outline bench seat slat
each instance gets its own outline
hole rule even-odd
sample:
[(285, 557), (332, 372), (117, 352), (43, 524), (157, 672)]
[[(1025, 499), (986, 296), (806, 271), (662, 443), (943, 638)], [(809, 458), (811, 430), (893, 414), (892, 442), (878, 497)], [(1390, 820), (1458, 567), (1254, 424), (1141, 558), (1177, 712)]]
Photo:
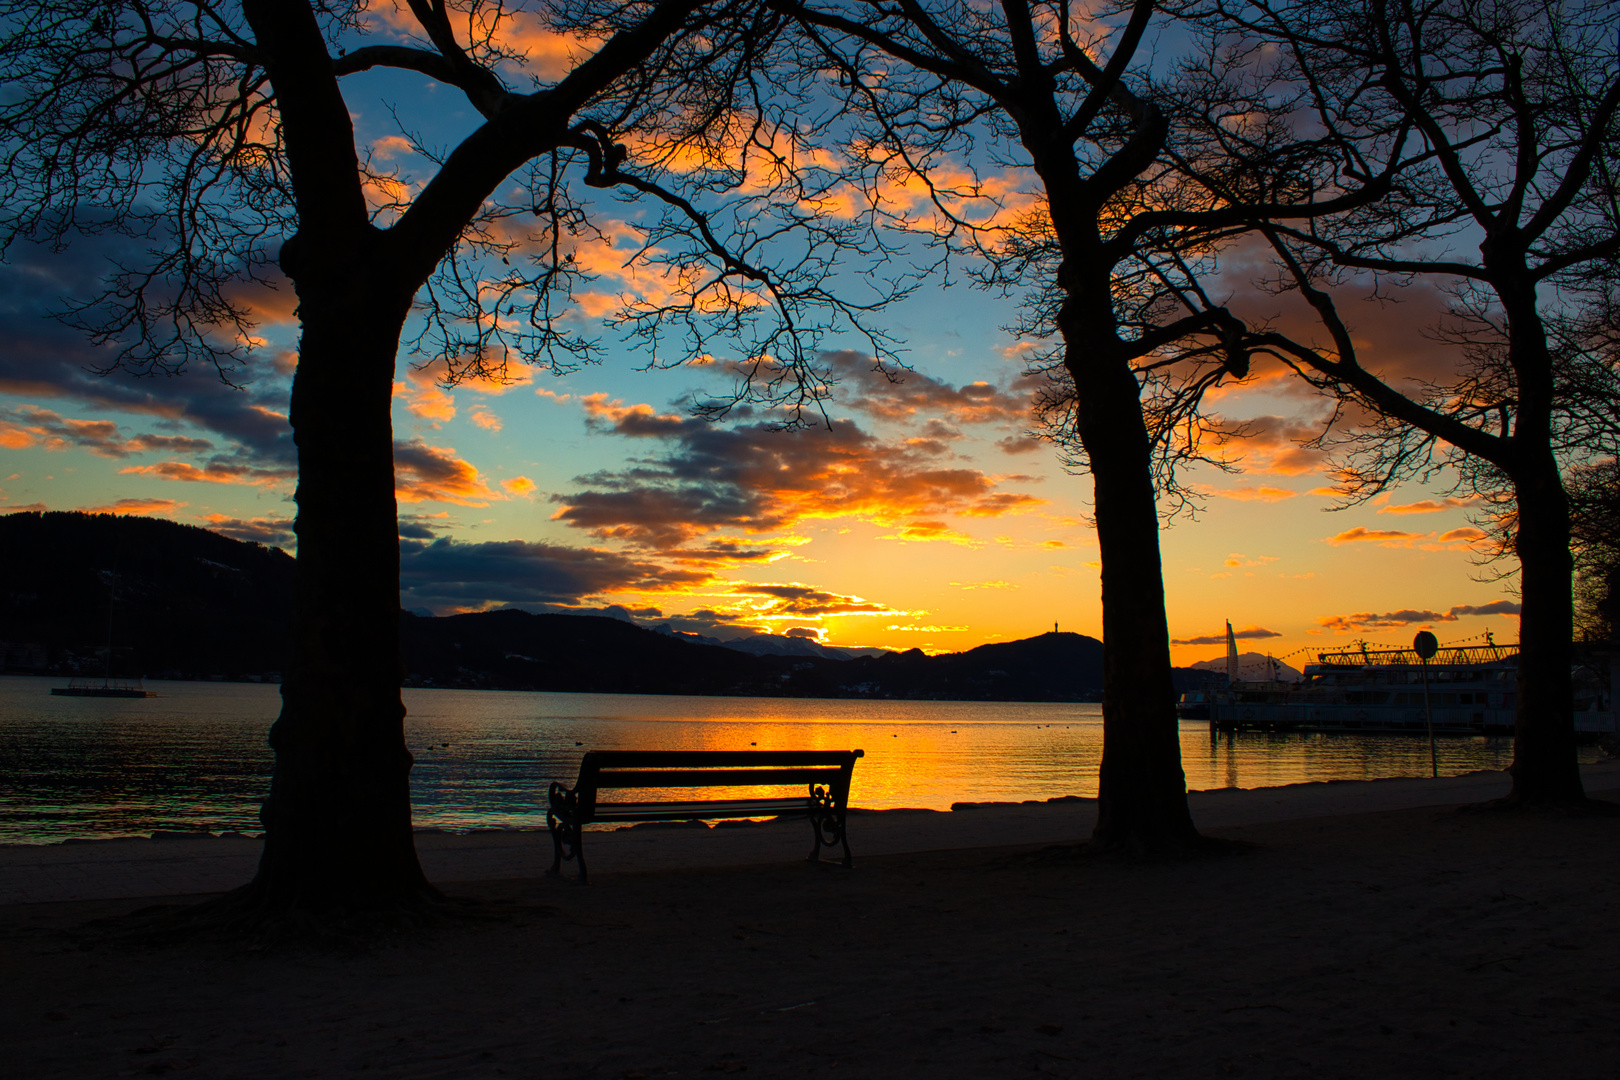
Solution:
[(864, 756), (862, 751), (748, 751), (589, 751), (584, 755), (587, 762), (610, 768), (643, 768), (648, 767), (689, 768), (744, 765), (759, 766), (846, 765), (854, 757)]
[(769, 799), (650, 803), (597, 803), (591, 818), (596, 822), (619, 820), (670, 820), (759, 816), (784, 813), (805, 812), (810, 808), (808, 798), (801, 797), (794, 799)]
[(842, 772), (837, 768), (740, 768), (736, 769), (662, 770), (657, 769), (600, 771), (588, 783), (598, 790), (621, 788), (677, 788), (780, 785), (834, 782)]

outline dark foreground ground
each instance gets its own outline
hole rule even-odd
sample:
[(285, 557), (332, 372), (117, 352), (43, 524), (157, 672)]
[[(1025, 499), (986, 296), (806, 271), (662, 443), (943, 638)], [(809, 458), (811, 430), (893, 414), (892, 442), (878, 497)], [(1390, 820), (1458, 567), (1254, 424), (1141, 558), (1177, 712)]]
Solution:
[(1336, 1077), (1603, 1078), (1620, 1076), (1620, 818), (1519, 817), (1419, 810), (1223, 829), (1257, 849), (1193, 862), (1131, 866), (1028, 857), (1028, 847), (864, 859), (853, 871), (803, 865), (617, 875), (603, 872), (588, 889), (552, 879), (487, 883), (458, 891), (512, 904), (500, 917), (456, 923), (355, 956), (308, 952), (252, 953), (218, 946), (130, 947), (82, 929), (90, 920), (122, 916), (148, 902), (90, 902), (0, 907), (0, 1071), (17, 1078), (171, 1075), (214, 1078), (373, 1075), (396, 1077), (647, 1077), (745, 1072), (758, 1077)]

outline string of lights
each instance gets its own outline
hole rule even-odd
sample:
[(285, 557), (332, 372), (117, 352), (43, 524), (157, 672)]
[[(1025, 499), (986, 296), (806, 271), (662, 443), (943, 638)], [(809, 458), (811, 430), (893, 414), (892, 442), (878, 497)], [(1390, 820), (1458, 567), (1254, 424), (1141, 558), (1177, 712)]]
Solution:
[[(1325, 649), (1322, 644), (1308, 644), (1282, 654), (1268, 654), (1264, 660), (1245, 660), (1241, 666), (1241, 671), (1265, 670), (1270, 662), (1286, 663), (1302, 655), (1307, 661), (1318, 654), (1351, 651), (1374, 652), (1392, 652), (1403, 651), (1410, 648), (1410, 644), (1381, 644), (1358, 639), (1343, 646)], [(1448, 649), (1461, 648), (1474, 644), (1490, 647), (1502, 646), (1495, 639), (1493, 630), (1486, 630), (1481, 632), (1441, 642), (1439, 647)]]

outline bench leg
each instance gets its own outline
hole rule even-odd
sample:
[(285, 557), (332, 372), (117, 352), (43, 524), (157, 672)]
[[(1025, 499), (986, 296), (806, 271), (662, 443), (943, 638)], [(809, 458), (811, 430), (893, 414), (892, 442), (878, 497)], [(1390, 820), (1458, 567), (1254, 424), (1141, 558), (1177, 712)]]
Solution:
[(576, 861), (579, 869), (578, 881), (582, 884), (587, 883), (587, 871), (582, 842), (583, 829), (572, 822), (548, 813), (548, 823), (554, 848), (554, 861), (548, 873), (555, 875), (560, 873), (562, 861)]
[(554, 848), (554, 861), (548, 873), (555, 875), (559, 874), (564, 855), (562, 843), (559, 834), (558, 823), (555, 818), (548, 815), (548, 824)]
[(825, 789), (813, 786), (810, 793), (809, 808), (813, 839), (808, 861), (819, 862), (820, 848), (841, 845), (844, 852), (843, 866), (852, 867), (852, 858), (847, 840), (845, 824), (845, 809)]
[(577, 861), (579, 869), (579, 883), (587, 883), (586, 864), (582, 847), (583, 828), (579, 821), (577, 792), (569, 792), (561, 783), (553, 782), (550, 786), (547, 820), (554, 846), (554, 861), (549, 873), (559, 874), (563, 860)]

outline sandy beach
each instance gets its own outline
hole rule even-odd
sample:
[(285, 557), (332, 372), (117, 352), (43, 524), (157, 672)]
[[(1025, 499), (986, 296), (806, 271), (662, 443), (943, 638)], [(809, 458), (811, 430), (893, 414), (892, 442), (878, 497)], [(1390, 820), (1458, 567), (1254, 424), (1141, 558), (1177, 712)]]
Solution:
[[(740, 1072), (763, 1077), (1096, 1077), (1319, 1076), (1614, 1077), (1620, 1065), (1620, 818), (1453, 812), (1501, 778), (1483, 774), (1449, 781), (1392, 781), (1194, 795), (1195, 813), (1206, 832), (1254, 845), (1241, 853), (1173, 863), (1130, 865), (1043, 856), (1044, 845), (1078, 837), (1090, 804), (1066, 803), (862, 816), (851, 822), (857, 867), (803, 864), (796, 831), (642, 829), (601, 838), (593, 849), (592, 886), (584, 889), (513, 861), (542, 837), (422, 837), (426, 866), (515, 868), (477, 881), (436, 874), (451, 893), (496, 902), (499, 916), (452, 922), (356, 956), (287, 952), (266, 955), (204, 943), (160, 948), (108, 943), (93, 927), (155, 903), (151, 896), (5, 903), (0, 943), (0, 1017), (9, 1074), (21, 1077), (189, 1076), (642, 1077)], [(95, 854), (81, 855), (80, 892), (107, 891), (145, 862), (195, 863), (231, 840), (129, 841), (0, 852), (0, 886), (13, 889), (53, 851), (110, 851), (98, 880)], [(1589, 790), (1620, 802), (1620, 764), (1586, 767)]]

